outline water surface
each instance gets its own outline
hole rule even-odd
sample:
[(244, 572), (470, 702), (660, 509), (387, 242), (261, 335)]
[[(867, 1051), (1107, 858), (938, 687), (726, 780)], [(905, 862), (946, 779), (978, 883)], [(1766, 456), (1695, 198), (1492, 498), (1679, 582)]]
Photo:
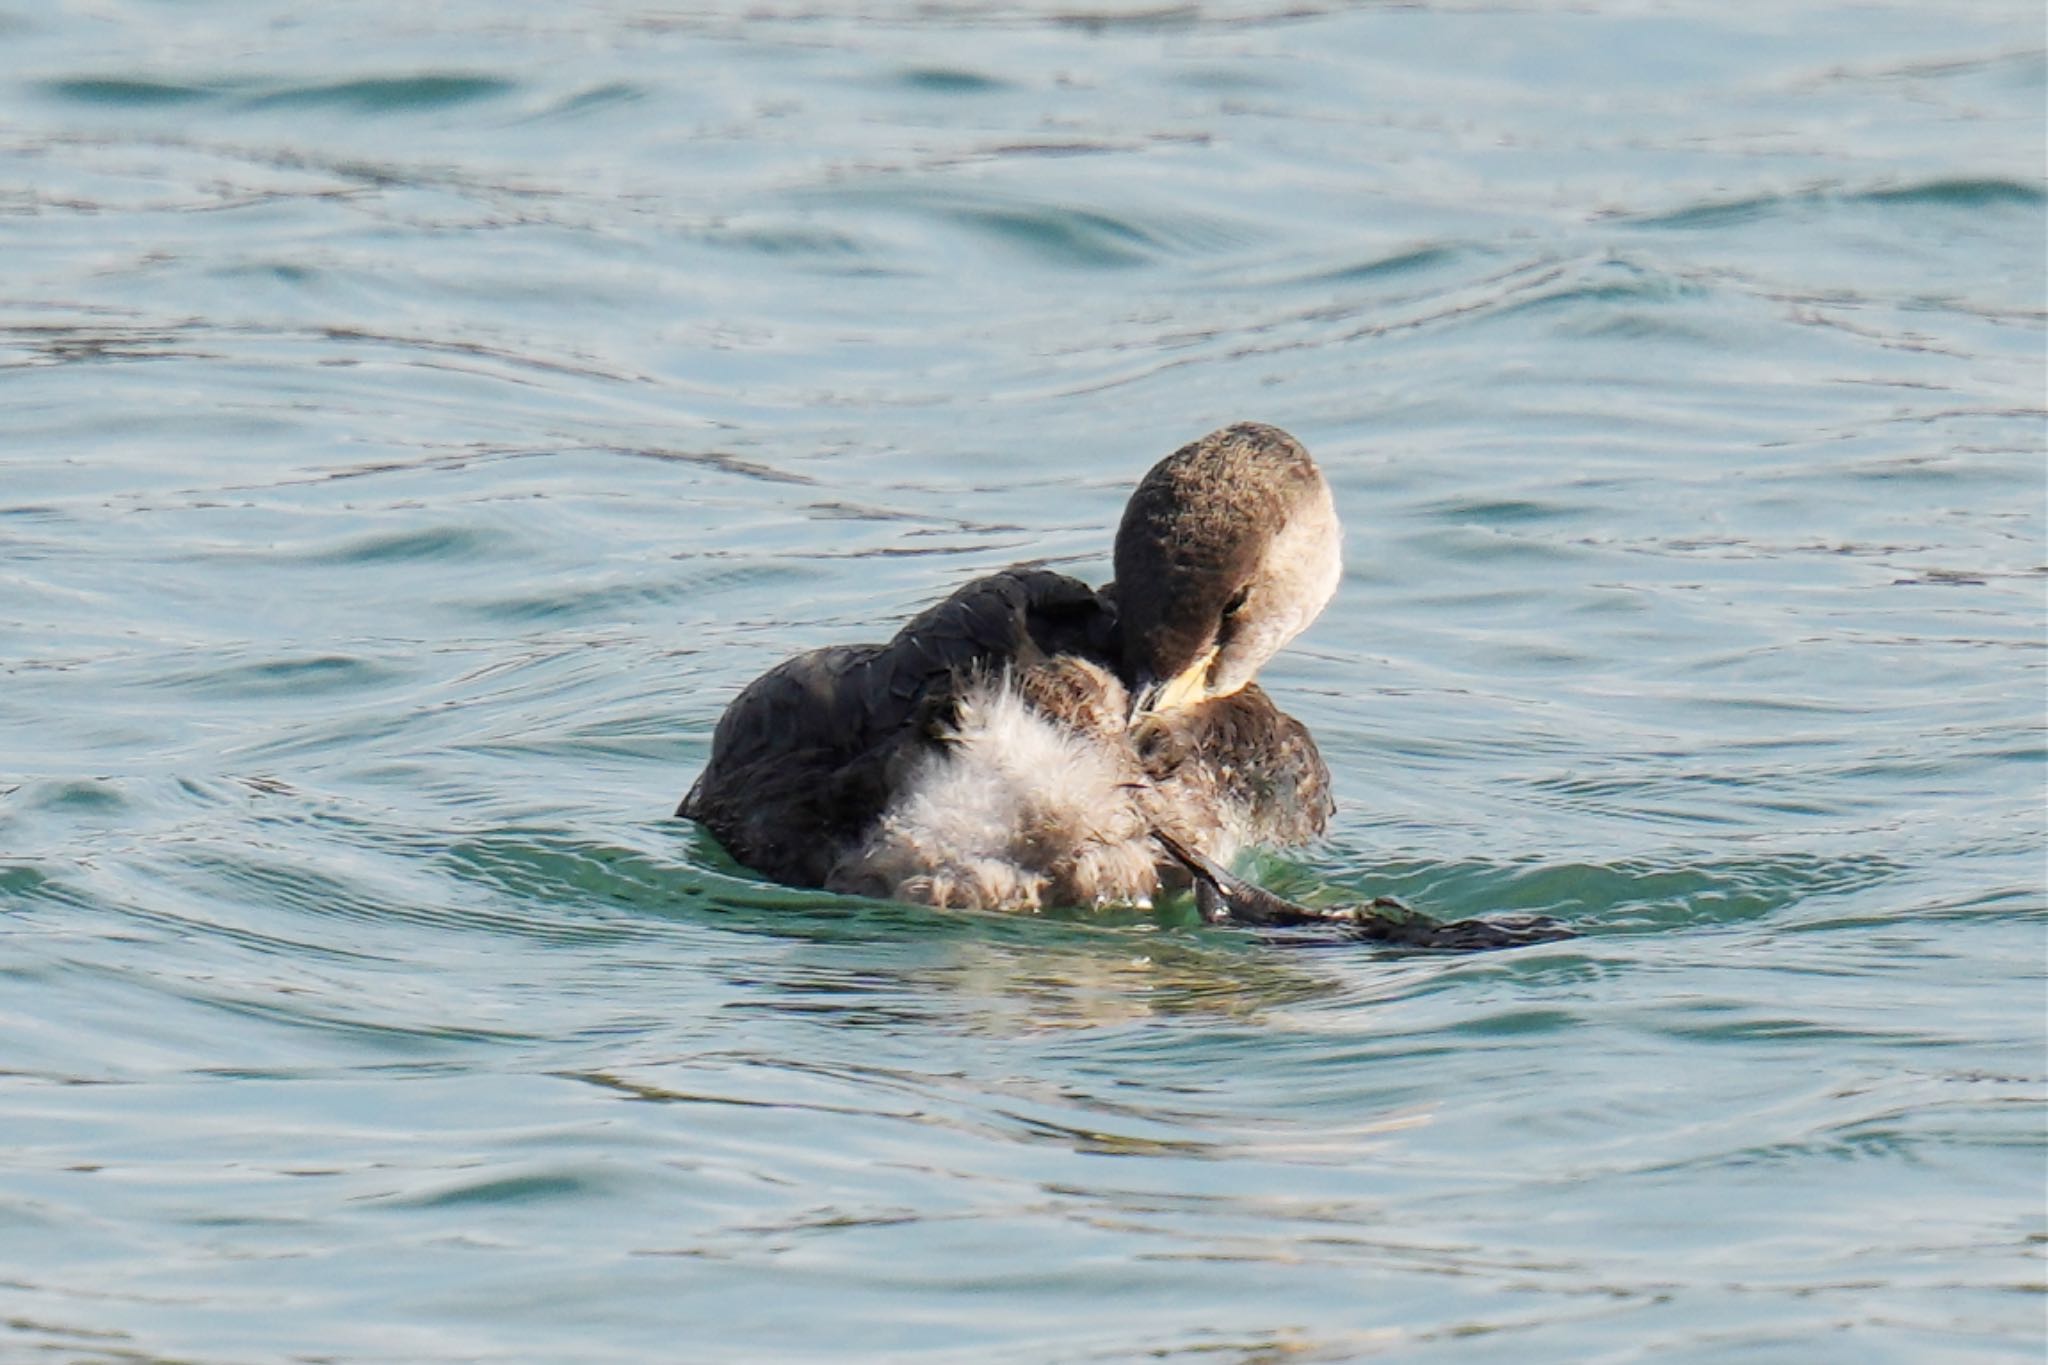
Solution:
[[(0, 4), (0, 1353), (83, 1361), (968, 1360), (2038, 1361), (2044, 1344), (2044, 378), (2048, 36), (2037, 4), (904, 6), (159, 3)], [(1254, 870), (1292, 895), (1399, 894), (1442, 916), (1536, 909), (1579, 927), (1580, 940), (1474, 959), (1399, 957), (1193, 928), (1172, 913), (1029, 919), (934, 913), (764, 887), (669, 812), (737, 686), (796, 648), (874, 636), (975, 573), (1030, 557), (1097, 579), (1130, 482), (1179, 443), (1248, 417), (1288, 426), (1323, 460), (1350, 530), (1341, 595), (1266, 681), (1321, 739), (1342, 806), (1326, 842)]]

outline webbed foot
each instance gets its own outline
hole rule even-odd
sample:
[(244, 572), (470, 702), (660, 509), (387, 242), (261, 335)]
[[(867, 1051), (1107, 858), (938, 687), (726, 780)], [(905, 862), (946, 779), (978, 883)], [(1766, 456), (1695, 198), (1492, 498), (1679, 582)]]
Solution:
[(1448, 922), (1440, 922), (1390, 897), (1382, 897), (1367, 905), (1336, 907), (1336, 916), (1363, 938), (1405, 948), (1460, 952), (1493, 950), (1578, 937), (1577, 933), (1556, 919), (1542, 915), (1516, 915), (1487, 919), (1471, 918)]
[(1379, 897), (1368, 903), (1328, 907), (1307, 907), (1291, 901), (1244, 881), (1211, 859), (1157, 829), (1153, 836), (1192, 875), (1198, 907), (1208, 923), (1273, 927), (1317, 925), (1339, 927), (1360, 938), (1399, 947), (1432, 951), (1471, 952), (1513, 947), (1577, 937), (1577, 933), (1556, 919), (1539, 914), (1440, 922), (1391, 897)]

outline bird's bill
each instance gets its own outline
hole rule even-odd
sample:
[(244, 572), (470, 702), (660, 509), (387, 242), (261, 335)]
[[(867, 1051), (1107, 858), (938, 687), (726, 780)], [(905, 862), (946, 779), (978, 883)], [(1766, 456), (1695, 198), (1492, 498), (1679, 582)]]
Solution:
[(1137, 709), (1139, 714), (1169, 711), (1193, 705), (1210, 698), (1208, 675), (1218, 649), (1212, 645), (1202, 653), (1183, 671), (1162, 683), (1156, 683), (1140, 692)]

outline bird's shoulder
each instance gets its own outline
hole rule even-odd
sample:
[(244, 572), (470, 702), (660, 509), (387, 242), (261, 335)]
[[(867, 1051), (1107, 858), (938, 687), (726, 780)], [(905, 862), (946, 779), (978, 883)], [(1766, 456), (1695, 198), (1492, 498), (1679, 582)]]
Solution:
[(745, 687), (724, 712), (714, 732), (711, 759), (704, 776), (714, 785), (742, 771), (757, 779), (764, 764), (788, 771), (854, 762), (880, 747), (920, 737), (942, 722), (956, 688), (967, 679), (1009, 669), (1021, 671), (1057, 655), (1075, 654), (1114, 669), (1116, 650), (1114, 606), (1083, 581), (1036, 566), (1017, 566), (974, 579), (908, 621), (888, 643), (839, 645), (815, 649), (783, 661)]
[(1043, 567), (1016, 566), (970, 581), (905, 624), (887, 647), (887, 663), (899, 687), (919, 687), (934, 679), (1003, 667), (1028, 667), (1049, 658), (1071, 653), (1114, 668), (1118, 659), (1114, 600), (1077, 579)]

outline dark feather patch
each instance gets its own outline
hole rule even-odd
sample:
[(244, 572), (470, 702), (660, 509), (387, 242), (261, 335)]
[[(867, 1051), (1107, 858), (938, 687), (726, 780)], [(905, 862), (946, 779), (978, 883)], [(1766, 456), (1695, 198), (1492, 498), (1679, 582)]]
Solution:
[(970, 676), (1028, 668), (1056, 654), (1076, 654), (1114, 670), (1118, 664), (1114, 608), (1080, 580), (1038, 568), (1015, 568), (972, 581), (907, 623), (887, 645), (831, 646), (787, 660), (745, 688), (724, 713), (714, 733), (711, 759), (676, 813), (704, 824), (737, 860), (783, 882), (817, 887), (880, 814), (910, 760), (948, 723), (954, 690)]

